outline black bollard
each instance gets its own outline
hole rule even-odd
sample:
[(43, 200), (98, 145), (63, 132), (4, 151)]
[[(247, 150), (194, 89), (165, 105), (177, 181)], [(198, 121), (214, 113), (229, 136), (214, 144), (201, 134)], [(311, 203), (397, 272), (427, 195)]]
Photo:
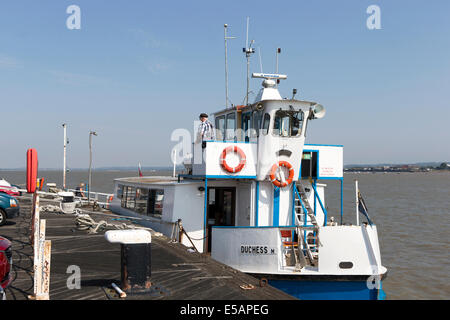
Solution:
[(151, 287), (151, 233), (145, 230), (112, 230), (105, 233), (105, 239), (111, 243), (121, 243), (121, 289), (128, 294), (139, 293), (144, 293), (149, 291)]

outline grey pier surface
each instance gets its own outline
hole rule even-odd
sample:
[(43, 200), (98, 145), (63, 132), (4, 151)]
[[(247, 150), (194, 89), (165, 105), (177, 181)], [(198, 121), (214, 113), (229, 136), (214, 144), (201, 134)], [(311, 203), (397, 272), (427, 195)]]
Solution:
[[(144, 295), (128, 295), (125, 299), (226, 300), (291, 300), (295, 298), (269, 285), (262, 286), (259, 280), (215, 261), (208, 255), (188, 252), (188, 248), (178, 243), (172, 243), (166, 236), (152, 236), (152, 262), (151, 291)], [(110, 286), (113, 282), (120, 286), (120, 245), (108, 243), (104, 237), (104, 232), (92, 234), (76, 229), (74, 214), (41, 213), (41, 219), (46, 219), (46, 240), (52, 240), (50, 291), (50, 300), (94, 300), (119, 299)], [(31, 214), (31, 202), (29, 198), (19, 197), (21, 209), (20, 216), (11, 220), (4, 226), (0, 227), (0, 235), (6, 237), (12, 242), (13, 256), (12, 284), (6, 290), (7, 300), (23, 300), (33, 293), (33, 251), (29, 241)], [(69, 266), (79, 266), (81, 274), (81, 289), (69, 289), (66, 283), (75, 284), (70, 278), (74, 273), (67, 273)], [(106, 215), (90, 214), (96, 222), (103, 220), (110, 222), (121, 223), (125, 221), (114, 221)], [(247, 290), (241, 289), (243, 285), (253, 285), (253, 289)], [(45, 199), (41, 199), (41, 206), (45, 205)]]

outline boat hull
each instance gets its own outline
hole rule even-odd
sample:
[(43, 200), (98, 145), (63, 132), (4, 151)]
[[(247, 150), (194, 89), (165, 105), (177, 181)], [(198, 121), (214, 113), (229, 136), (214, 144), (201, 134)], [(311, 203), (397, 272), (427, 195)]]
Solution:
[(384, 300), (384, 293), (382, 289), (369, 289), (366, 281), (313, 281), (291, 280), (269, 280), (268, 283), (272, 286), (301, 300)]
[(382, 288), (382, 283), (388, 274), (385, 273), (380, 276), (378, 284), (368, 282), (368, 276), (360, 275), (346, 275), (342, 276), (324, 275), (305, 275), (300, 277), (291, 275), (259, 274), (251, 273), (251, 275), (262, 280), (267, 280), (268, 284), (284, 292), (301, 300), (385, 300), (386, 295)]

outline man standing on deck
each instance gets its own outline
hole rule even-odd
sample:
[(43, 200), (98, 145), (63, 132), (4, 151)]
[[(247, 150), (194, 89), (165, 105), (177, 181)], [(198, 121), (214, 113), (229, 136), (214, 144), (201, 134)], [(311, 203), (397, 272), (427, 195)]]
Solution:
[(208, 115), (205, 113), (201, 113), (199, 117), (201, 123), (199, 126), (197, 137), (197, 143), (202, 141), (202, 148), (206, 148), (206, 141), (209, 140), (215, 140), (215, 137), (214, 128), (211, 122), (208, 121)]
[(84, 191), (85, 184), (83, 183), (82, 183), (74, 190), (76, 190), (75, 195), (75, 196), (80, 197), (85, 197), (85, 195), (83, 191)]

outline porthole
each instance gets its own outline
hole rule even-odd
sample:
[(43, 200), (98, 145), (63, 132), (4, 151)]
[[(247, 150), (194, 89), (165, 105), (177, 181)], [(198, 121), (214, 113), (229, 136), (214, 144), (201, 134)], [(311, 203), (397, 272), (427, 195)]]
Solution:
[(353, 264), (352, 262), (344, 261), (345, 262), (340, 262), (339, 265), (340, 268), (343, 269), (349, 269), (353, 268)]

